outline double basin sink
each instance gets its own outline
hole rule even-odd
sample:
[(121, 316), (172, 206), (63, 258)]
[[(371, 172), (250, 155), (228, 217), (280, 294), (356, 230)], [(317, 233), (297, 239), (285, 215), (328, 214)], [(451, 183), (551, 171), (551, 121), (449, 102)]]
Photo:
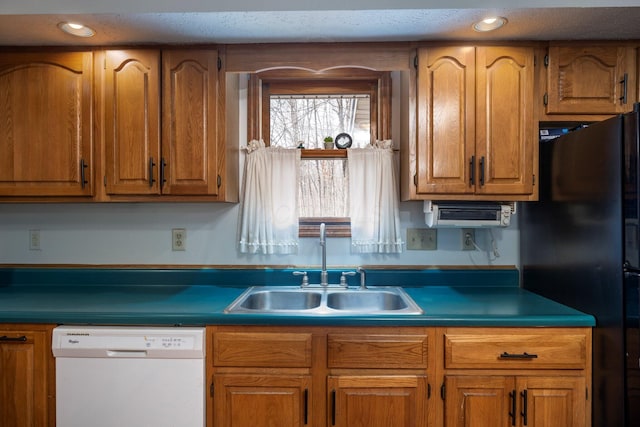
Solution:
[(225, 309), (225, 313), (303, 315), (380, 315), (393, 314), (414, 315), (423, 314), (422, 310), (401, 287), (374, 287), (363, 289), (351, 289), (336, 287), (263, 286), (255, 286), (249, 288)]

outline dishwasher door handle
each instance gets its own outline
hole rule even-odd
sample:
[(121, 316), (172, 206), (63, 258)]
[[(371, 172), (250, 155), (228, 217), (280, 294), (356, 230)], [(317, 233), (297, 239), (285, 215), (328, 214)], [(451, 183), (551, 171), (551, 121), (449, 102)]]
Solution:
[(113, 358), (143, 358), (147, 357), (147, 350), (107, 350), (107, 356)]

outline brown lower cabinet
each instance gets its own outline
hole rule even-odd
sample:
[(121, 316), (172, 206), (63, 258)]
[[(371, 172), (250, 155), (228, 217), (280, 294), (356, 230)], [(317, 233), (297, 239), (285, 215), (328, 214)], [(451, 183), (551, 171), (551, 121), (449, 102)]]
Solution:
[(444, 380), (441, 394), (444, 402), (444, 427), (510, 427), (578, 427), (591, 425), (590, 411), (591, 345), (591, 331), (587, 328), (444, 328), (441, 333), (444, 353)]
[(427, 387), (426, 376), (422, 375), (388, 375), (340, 375), (328, 377), (330, 425), (334, 426), (347, 427), (355, 426), (382, 427), (426, 426)]
[(461, 376), (453, 375), (445, 377), (446, 396), (445, 403), (445, 413), (446, 427), (476, 426), (481, 427), (517, 426), (540, 427), (558, 426), (567, 427), (578, 427), (585, 426), (586, 413), (584, 409), (586, 398), (585, 378), (579, 377), (535, 377), (467, 375)]
[[(540, 427), (589, 427), (591, 423), (591, 328), (570, 328), (376, 327), (271, 326), (207, 326), (207, 427), (468, 427)], [(30, 427), (55, 426), (55, 364), (51, 349), (51, 336), (54, 325), (24, 324), (2, 324), (0, 330), (0, 427)]]
[(55, 426), (55, 390), (54, 361), (51, 349), (51, 333), (54, 325), (38, 325), (2, 324), (0, 328), (0, 427), (32, 427)]
[(265, 374), (261, 375), (233, 373), (226, 374), (222, 373), (215, 376), (214, 381), (214, 387), (216, 391), (216, 398), (213, 412), (216, 425), (231, 427), (247, 426), (258, 427), (264, 426), (293, 427), (307, 425), (312, 414), (309, 407), (309, 396), (311, 389), (311, 377), (307, 375), (279, 375)]
[(539, 426), (590, 427), (591, 328), (504, 328), (257, 326), (210, 326), (208, 330), (207, 374), (210, 381), (207, 427), (300, 427), (305, 426), (326, 427), (478, 427)]

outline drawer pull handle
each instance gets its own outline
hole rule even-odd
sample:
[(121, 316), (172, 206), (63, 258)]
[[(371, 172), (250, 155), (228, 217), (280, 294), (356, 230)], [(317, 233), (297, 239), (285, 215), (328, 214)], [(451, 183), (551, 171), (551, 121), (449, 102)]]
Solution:
[(27, 337), (23, 335), (23, 336), (16, 337), (0, 336), (0, 342), (25, 342), (27, 341)]
[(526, 352), (519, 354), (512, 354), (507, 352), (503, 352), (499, 357), (501, 359), (535, 359), (539, 356), (536, 354), (530, 354)]

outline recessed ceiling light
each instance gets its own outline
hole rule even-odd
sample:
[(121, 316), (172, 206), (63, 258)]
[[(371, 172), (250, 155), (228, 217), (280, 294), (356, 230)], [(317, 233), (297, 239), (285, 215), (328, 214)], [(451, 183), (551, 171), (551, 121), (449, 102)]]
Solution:
[(95, 31), (89, 27), (85, 26), (81, 24), (69, 22), (61, 22), (57, 25), (61, 30), (69, 34), (80, 37), (92, 37), (95, 33)]
[(481, 32), (485, 32), (494, 30), (499, 28), (503, 26), (507, 23), (507, 19), (503, 17), (489, 17), (477, 22), (473, 26), (474, 30)]

